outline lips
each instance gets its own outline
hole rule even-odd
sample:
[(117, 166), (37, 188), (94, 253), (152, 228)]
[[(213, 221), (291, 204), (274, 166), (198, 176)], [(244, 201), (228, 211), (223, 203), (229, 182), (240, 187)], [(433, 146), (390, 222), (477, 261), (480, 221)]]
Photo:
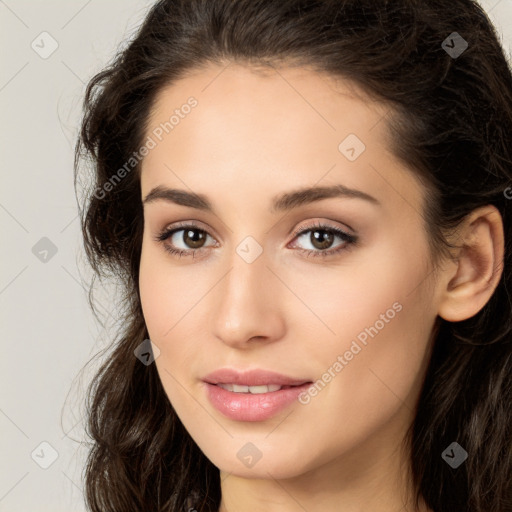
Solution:
[[(203, 378), (203, 381), (210, 384), (215, 384), (257, 387), (262, 386), (279, 386), (280, 388), (287, 387), (300, 386), (304, 384), (312, 382), (311, 380), (302, 378), (296, 378), (271, 371), (259, 369), (244, 371), (238, 371), (233, 369), (225, 368), (214, 371)], [(236, 388), (233, 391), (243, 392)]]
[(289, 376), (266, 370), (259, 369), (247, 371), (238, 371), (233, 369), (225, 368), (213, 372), (203, 378), (205, 393), (212, 406), (223, 415), (231, 420), (247, 422), (265, 421), (297, 402), (298, 396), (306, 390), (312, 384), (311, 380)]
[(212, 406), (224, 416), (231, 420), (243, 422), (252, 422), (265, 421), (275, 416), (289, 407), (297, 407), (299, 396), (307, 390), (311, 384), (306, 384), (284, 388), (276, 391), (253, 394), (254, 393), (235, 392), (224, 389), (221, 384), (212, 384), (204, 382), (204, 390), (207, 398)]

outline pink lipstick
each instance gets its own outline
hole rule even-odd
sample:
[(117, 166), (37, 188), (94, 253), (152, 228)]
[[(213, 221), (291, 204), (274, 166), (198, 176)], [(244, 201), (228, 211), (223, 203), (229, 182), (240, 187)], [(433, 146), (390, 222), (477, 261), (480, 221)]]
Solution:
[(226, 368), (215, 371), (203, 378), (209, 400), (216, 409), (228, 418), (239, 421), (263, 421), (268, 419), (292, 404), (302, 392), (308, 389), (313, 382), (307, 379), (294, 378), (267, 370), (253, 370), (244, 372)]

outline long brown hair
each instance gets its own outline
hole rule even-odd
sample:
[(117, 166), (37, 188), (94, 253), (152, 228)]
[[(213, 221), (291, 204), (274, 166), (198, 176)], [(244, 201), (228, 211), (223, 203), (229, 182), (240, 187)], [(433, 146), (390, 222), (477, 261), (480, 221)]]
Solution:
[[(202, 64), (234, 61), (261, 66), (293, 63), (353, 81), (367, 93), (393, 107), (385, 120), (391, 131), (393, 152), (424, 182), (428, 199), (424, 215), (433, 257), (448, 253), (444, 234), (477, 207), (492, 203), (501, 213), (505, 232), (505, 256), (502, 277), (490, 300), (479, 313), (464, 321), (452, 323), (439, 318), (433, 352), (419, 401), (417, 415), (407, 434), (417, 501), (422, 497), (435, 512), (510, 512), (512, 508), (512, 297), (512, 108), (512, 75), (496, 31), (480, 6), (471, 0), (161, 0), (152, 7), (136, 35), (88, 85), (84, 103), (84, 114), (75, 157), (75, 174), (86, 254), (97, 276), (115, 279), (124, 289), (123, 327), (89, 389), (87, 432), (94, 442), (86, 466), (86, 501), (93, 512), (178, 511), (189, 505), (200, 511), (217, 511), (220, 503), (220, 471), (207, 459), (183, 427), (165, 393), (154, 364), (145, 366), (134, 355), (134, 349), (148, 336), (140, 304), (138, 279), (143, 223), (138, 164), (126, 168), (126, 164), (143, 143), (150, 108), (160, 90)], [(455, 470), (440, 455), (454, 439), (469, 453), (467, 460)], [(90, 160), (94, 172), (84, 178), (90, 187), (78, 193), (82, 160)]]

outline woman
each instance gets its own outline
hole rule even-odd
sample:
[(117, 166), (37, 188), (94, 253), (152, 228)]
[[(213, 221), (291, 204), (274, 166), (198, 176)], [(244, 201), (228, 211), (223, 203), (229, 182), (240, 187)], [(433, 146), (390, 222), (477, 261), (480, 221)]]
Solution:
[(154, 4), (133, 41), (88, 86), (76, 162), (88, 156), (94, 163), (94, 176), (81, 211), (86, 252), (97, 274), (120, 278), (125, 291), (124, 327), (90, 390), (88, 432), (94, 441), (86, 471), (86, 500), (92, 511), (362, 511), (512, 511), (512, 395), (511, 294), (512, 75), (495, 31), (479, 5), (471, 0), (383, 1), (358, 0), (165, 0)]

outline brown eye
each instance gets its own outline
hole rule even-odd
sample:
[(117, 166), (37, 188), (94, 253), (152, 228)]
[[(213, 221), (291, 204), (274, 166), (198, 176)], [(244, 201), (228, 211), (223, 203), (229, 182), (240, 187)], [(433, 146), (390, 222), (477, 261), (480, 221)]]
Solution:
[(196, 250), (200, 250), (205, 247), (205, 243), (208, 237), (213, 238), (205, 231), (195, 226), (191, 225), (190, 226), (178, 227), (165, 230), (156, 237), (156, 240), (164, 244), (164, 247), (171, 252), (176, 252), (185, 253), (189, 251), (192, 253)]
[(332, 244), (334, 240), (334, 235), (331, 231), (327, 230), (315, 229), (317, 230), (311, 230), (310, 239), (312, 244), (316, 249), (323, 250), (328, 249)]
[[(297, 248), (298, 251), (312, 257), (324, 257), (334, 255), (348, 249), (356, 244), (358, 240), (358, 236), (347, 233), (336, 227), (322, 224), (323, 223), (316, 223), (295, 232), (294, 234), (296, 240), (293, 245)], [(342, 242), (333, 246), (337, 238)], [(311, 248), (305, 248), (303, 244), (309, 244)]]
[(182, 241), (185, 245), (192, 249), (202, 248), (206, 239), (206, 234), (204, 231), (197, 229), (185, 229), (179, 231), (183, 231)]

